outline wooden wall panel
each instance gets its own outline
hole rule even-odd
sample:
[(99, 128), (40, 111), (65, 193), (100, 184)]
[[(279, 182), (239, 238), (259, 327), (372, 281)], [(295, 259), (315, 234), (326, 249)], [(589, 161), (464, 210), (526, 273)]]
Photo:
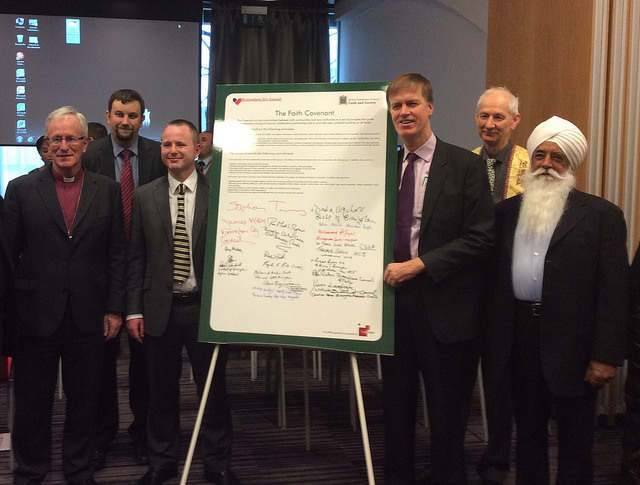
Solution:
[[(572, 121), (588, 136), (591, 76), (593, 13), (593, 0), (538, 0), (534, 2), (514, 0), (490, 0), (489, 7), (486, 86), (505, 85), (519, 96), (522, 120), (513, 138), (516, 143), (525, 146), (530, 133), (537, 124), (555, 114)], [(580, 188), (586, 187), (586, 168), (584, 163), (577, 172), (578, 184)]]

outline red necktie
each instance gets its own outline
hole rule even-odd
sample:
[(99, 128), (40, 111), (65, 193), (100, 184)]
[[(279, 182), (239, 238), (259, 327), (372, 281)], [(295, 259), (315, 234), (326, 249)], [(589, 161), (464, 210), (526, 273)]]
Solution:
[(127, 243), (129, 242), (130, 234), (131, 213), (133, 192), (134, 190), (134, 184), (130, 161), (131, 156), (133, 152), (127, 149), (121, 152), (123, 159), (123, 164), (121, 174), (121, 193), (124, 216), (125, 234)]
[(396, 227), (394, 241), (394, 258), (396, 262), (403, 262), (411, 259), (411, 229), (413, 222), (415, 183), (414, 163), (419, 157), (414, 153), (409, 153), (406, 159), (407, 161), (398, 195), (397, 206)]

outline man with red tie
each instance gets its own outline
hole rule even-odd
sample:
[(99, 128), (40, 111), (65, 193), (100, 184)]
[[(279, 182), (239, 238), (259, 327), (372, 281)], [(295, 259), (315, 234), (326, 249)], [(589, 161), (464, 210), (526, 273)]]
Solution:
[[(127, 240), (129, 236), (132, 197), (134, 188), (147, 183), (166, 174), (166, 168), (160, 159), (160, 143), (138, 135), (144, 120), (145, 104), (143, 98), (137, 91), (130, 89), (120, 89), (110, 96), (106, 113), (106, 119), (110, 129), (110, 135), (91, 142), (82, 158), (83, 164), (86, 169), (106, 176), (120, 183), (122, 196)], [(102, 381), (100, 407), (95, 424), (95, 440), (92, 460), (96, 471), (104, 467), (108, 447), (117, 434), (119, 424), (116, 370), (116, 361), (119, 350), (119, 339), (115, 339), (108, 347), (105, 359), (105, 367)], [(129, 338), (130, 354), (129, 377), (129, 403), (135, 419), (128, 429), (134, 448), (134, 458), (139, 465), (148, 463), (146, 451), (146, 427), (148, 400), (148, 390), (145, 366), (140, 344)]]

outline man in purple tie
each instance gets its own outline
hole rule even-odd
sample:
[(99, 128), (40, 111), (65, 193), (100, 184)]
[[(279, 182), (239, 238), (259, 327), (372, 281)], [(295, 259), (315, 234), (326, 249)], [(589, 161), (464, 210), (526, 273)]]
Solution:
[(394, 261), (384, 271), (384, 281), (396, 289), (395, 356), (383, 358), (385, 449), (385, 484), (414, 484), (414, 438), (418, 377), (421, 371), (426, 391), (431, 433), (429, 484), (466, 484), (463, 443), (479, 355), (483, 278), (482, 266), (495, 241), (493, 207), (486, 170), (475, 154), (438, 139), (432, 132), (430, 118), (433, 112), (433, 92), (430, 82), (420, 74), (408, 73), (395, 78), (387, 89), (387, 100), (394, 126), (405, 146), (401, 152), (397, 223), (394, 245)]

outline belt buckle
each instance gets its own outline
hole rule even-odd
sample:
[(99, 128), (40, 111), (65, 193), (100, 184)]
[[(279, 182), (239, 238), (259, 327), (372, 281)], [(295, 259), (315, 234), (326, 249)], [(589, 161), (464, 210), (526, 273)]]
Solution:
[(531, 311), (533, 316), (537, 317), (541, 316), (542, 311), (542, 307), (540, 302), (535, 302), (531, 304)]

